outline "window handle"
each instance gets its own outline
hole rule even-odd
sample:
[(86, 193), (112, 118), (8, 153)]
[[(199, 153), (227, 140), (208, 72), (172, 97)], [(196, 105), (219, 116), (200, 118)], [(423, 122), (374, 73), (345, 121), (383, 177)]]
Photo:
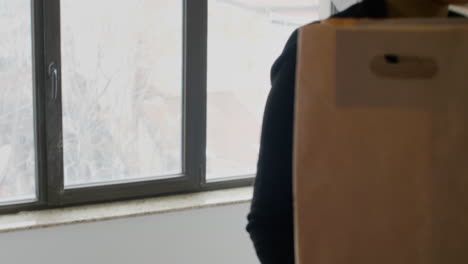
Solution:
[(51, 94), (53, 100), (57, 99), (58, 95), (58, 80), (59, 82), (58, 70), (57, 65), (53, 62), (49, 64), (48, 71), (48, 78), (52, 80), (51, 87)]

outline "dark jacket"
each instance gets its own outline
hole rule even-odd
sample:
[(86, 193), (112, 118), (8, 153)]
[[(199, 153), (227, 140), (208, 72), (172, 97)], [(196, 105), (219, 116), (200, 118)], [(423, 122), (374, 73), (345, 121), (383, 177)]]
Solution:
[[(258, 164), (254, 195), (248, 220), (247, 230), (250, 234), (261, 263), (266, 264), (278, 263), (285, 264), (294, 263), (293, 207), (292, 182), (293, 120), (295, 75), (296, 63), (297, 41), (298, 32), (296, 30), (289, 39), (281, 55), (274, 64), (271, 70), (271, 79), (272, 87), (268, 98), (264, 115)], [(333, 17), (340, 18), (387, 18), (387, 8), (384, 0), (369, 0), (353, 6)]]

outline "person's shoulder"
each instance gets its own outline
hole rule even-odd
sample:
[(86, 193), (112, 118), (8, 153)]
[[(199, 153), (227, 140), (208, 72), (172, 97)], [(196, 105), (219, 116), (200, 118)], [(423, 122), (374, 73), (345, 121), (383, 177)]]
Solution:
[[(331, 16), (329, 17), (332, 18), (364, 18), (368, 16), (368, 9), (364, 2), (360, 2), (351, 6), (346, 9)], [(316, 21), (314, 21), (303, 26), (303, 27), (319, 23), (322, 21), (320, 20)], [(295, 33), (297, 39), (297, 33), (300, 29), (300, 28), (293, 33)]]
[[(275, 62), (272, 67), (270, 73), (272, 82), (275, 82), (279, 76), (285, 75), (279, 73), (283, 72), (284, 67), (283, 66), (288, 64), (295, 65), (296, 58), (297, 54), (297, 45), (298, 41), (299, 29), (296, 29), (290, 36), (286, 43), (286, 44), (281, 54)], [(291, 68), (292, 67), (287, 67), (289, 73), (293, 74), (295, 69)]]
[[(288, 39), (281, 55), (273, 66), (272, 69), (272, 74), (274, 75), (281, 69), (281, 65), (283, 65), (285, 61), (296, 61), (299, 32), (304, 26), (293, 31)], [(348, 8), (347, 9), (332, 16), (332, 18), (358, 18), (365, 17), (365, 9), (362, 3), (358, 3)], [(306, 26), (313, 24), (316, 24), (322, 21), (318, 20), (305, 25)]]
[(300, 29), (295, 29), (288, 39), (285, 46), (284, 51), (289, 51), (287, 50), (295, 49), (297, 46), (298, 38)]

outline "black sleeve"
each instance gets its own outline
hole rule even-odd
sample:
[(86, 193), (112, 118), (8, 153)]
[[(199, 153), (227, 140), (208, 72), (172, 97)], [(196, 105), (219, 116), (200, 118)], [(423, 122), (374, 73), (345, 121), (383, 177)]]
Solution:
[(295, 31), (289, 39), (282, 53), (273, 66), (271, 72), (272, 87), (267, 102), (264, 116), (258, 165), (251, 211), (248, 217), (247, 231), (249, 232), (259, 258), (262, 264), (278, 263), (285, 264), (294, 264), (293, 206), (292, 191), (292, 155), (294, 104), (294, 93), (297, 45), (297, 31)]

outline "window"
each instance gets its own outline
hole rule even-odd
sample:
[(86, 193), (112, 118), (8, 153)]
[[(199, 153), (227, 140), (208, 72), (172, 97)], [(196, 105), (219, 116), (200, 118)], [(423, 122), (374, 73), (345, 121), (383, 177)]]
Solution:
[(264, 106), (270, 86), (269, 75), (270, 67), (281, 52), (288, 37), (295, 28), (318, 19), (320, 10), (319, 1), (309, 0), (280, 0), (275, 1), (253, 0), (233, 0), (229, 1), (215, 0), (208, 0), (208, 67), (207, 74), (208, 78), (207, 87), (208, 91), (207, 148), (207, 180), (216, 180), (239, 176), (255, 175), (261, 124)]
[(12, 1), (0, 0), (0, 31), (2, 36), (0, 40), (0, 82), (1, 86), (0, 93), (0, 205), (36, 199), (36, 185), (34, 124), (32, 62), (31, 15), (30, 4), (28, 0), (18, 0)]
[(251, 184), (255, 173), (263, 108), (269, 88), (269, 69), (281, 51), (287, 38), (296, 27), (317, 19), (324, 10), (331, 10), (330, 0), (248, 0), (145, 0), (123, 1), (99, 0), (0, 0), (0, 29), (4, 37), (0, 38), (0, 135), (0, 213), (92, 202), (160, 195)]
[[(62, 85), (64, 181), (66, 187), (94, 184), (113, 183), (122, 181), (155, 177), (165, 177), (182, 174), (182, 43), (182, 25), (183, 7), (181, 1), (165, 0), (161, 1), (147, 0), (118, 1), (110, 0), (61, 0)], [(111, 6), (112, 12), (102, 12)]]

